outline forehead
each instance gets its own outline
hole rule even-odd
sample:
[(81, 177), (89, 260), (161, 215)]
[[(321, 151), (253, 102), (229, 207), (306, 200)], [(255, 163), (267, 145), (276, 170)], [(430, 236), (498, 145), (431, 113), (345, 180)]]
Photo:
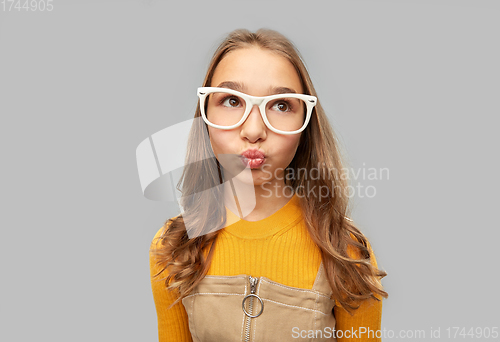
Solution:
[(215, 87), (222, 83), (233, 82), (243, 85), (241, 91), (248, 93), (255, 96), (261, 96), (270, 95), (269, 89), (288, 88), (292, 89), (297, 93), (303, 93), (301, 81), (295, 68), (290, 61), (284, 57), (274, 52), (256, 47), (241, 48), (228, 53), (219, 63), (214, 72), (210, 86)]

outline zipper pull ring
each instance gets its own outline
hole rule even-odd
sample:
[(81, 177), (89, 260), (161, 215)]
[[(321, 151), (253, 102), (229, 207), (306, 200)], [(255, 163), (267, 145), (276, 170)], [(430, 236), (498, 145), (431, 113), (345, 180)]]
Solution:
[[(259, 296), (255, 294), (256, 290), (256, 286), (258, 282), (258, 278), (250, 276), (249, 275), (250, 285), (250, 289), (251, 287), (250, 294), (249, 294), (245, 296), (242, 302), (242, 308), (246, 316), (253, 318), (258, 317), (262, 314), (264, 308), (264, 304), (262, 300)], [(245, 300), (248, 298), (252, 298), (250, 297), (255, 297), (260, 301), (261, 307), (261, 308), (258, 314), (254, 315), (251, 314), (246, 311), (245, 306)], [(252, 299), (250, 303), (250, 304), (252, 308)]]

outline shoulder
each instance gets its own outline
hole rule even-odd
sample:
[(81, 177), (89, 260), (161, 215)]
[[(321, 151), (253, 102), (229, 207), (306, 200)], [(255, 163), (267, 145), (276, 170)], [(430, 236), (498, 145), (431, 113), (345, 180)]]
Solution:
[(168, 228), (168, 226), (169, 225), (165, 224), (156, 232), (151, 242), (151, 250), (155, 248), (160, 240), (160, 238), (163, 234)]
[(164, 258), (164, 252), (162, 248), (161, 239), (164, 234), (169, 228), (173, 219), (175, 219), (177, 216), (176, 217), (169, 219), (163, 226), (158, 229), (153, 238), (150, 245), (149, 254), (149, 260), (151, 275), (152, 277), (161, 273), (163, 268), (163, 266), (157, 263)]
[(163, 226), (158, 229), (153, 238), (151, 242), (151, 246), (150, 250), (155, 248), (163, 235), (169, 228), (173, 220), (174, 220), (180, 216), (181, 215), (177, 215), (177, 216), (170, 218)]

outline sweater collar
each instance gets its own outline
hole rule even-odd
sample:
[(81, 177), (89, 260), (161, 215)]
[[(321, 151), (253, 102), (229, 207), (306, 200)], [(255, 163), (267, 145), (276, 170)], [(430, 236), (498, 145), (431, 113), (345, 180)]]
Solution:
[(301, 217), (300, 199), (295, 193), (290, 200), (280, 209), (266, 218), (258, 221), (247, 221), (241, 218), (226, 207), (226, 224), (225, 231), (237, 237), (248, 239), (256, 239), (269, 237), (297, 222)]

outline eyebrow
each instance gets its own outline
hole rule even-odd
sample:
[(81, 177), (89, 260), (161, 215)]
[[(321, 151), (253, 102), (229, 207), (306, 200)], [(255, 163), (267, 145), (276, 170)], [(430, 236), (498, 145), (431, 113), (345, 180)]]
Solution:
[[(242, 92), (245, 92), (246, 87), (241, 83), (240, 82), (230, 81), (225, 81), (220, 83), (217, 87), (223, 88), (227, 88)], [(297, 92), (293, 89), (286, 87), (274, 87), (270, 86), (268, 90), (268, 93), (272, 95), (277, 94), (295, 93)]]

